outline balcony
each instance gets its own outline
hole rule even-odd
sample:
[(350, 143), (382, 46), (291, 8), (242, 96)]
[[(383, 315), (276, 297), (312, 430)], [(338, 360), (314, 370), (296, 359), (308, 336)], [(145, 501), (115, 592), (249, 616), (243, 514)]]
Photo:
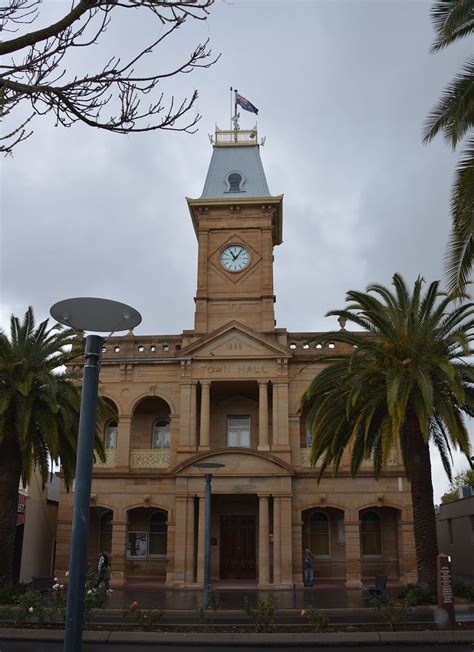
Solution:
[(130, 468), (137, 469), (148, 469), (165, 468), (169, 467), (170, 461), (170, 453), (169, 449), (135, 449), (130, 451)]
[(103, 469), (114, 468), (116, 464), (116, 449), (106, 449), (105, 453), (106, 457), (105, 462), (100, 461), (102, 460), (97, 459), (94, 464), (94, 469)]

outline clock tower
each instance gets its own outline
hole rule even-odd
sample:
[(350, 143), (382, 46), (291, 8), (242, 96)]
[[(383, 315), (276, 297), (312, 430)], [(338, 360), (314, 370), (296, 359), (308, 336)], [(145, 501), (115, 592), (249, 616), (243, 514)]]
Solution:
[(199, 247), (198, 258), (197, 290), (195, 298), (195, 335), (204, 335), (231, 321), (237, 321), (258, 332), (271, 334), (275, 329), (273, 275), (273, 247), (282, 243), (282, 196), (272, 196), (269, 191), (260, 155), (256, 129), (249, 131), (240, 130), (224, 131), (216, 129), (212, 156), (202, 195), (199, 199), (187, 199)]

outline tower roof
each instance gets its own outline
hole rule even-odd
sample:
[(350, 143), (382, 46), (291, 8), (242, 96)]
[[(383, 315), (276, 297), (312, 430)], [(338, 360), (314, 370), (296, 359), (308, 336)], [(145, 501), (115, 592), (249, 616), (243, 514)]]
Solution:
[(260, 155), (256, 129), (249, 131), (222, 131), (216, 128), (216, 135), (213, 144), (213, 152), (202, 194), (200, 199), (230, 199), (259, 198), (271, 197), (268, 187)]

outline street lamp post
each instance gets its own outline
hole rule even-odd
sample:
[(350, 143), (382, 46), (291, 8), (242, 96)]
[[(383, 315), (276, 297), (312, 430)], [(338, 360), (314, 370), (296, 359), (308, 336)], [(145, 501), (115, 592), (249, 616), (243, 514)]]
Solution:
[[(204, 609), (209, 609), (210, 569), (210, 549), (211, 527), (211, 501), (212, 491), (211, 487), (212, 479), (212, 473), (205, 473), (205, 530), (204, 553), (204, 575), (203, 598), (203, 603)], [(200, 469), (223, 468), (225, 464), (208, 462), (194, 463), (193, 466)]]
[[(84, 603), (84, 589), (86, 570), (93, 455), (96, 426), (96, 413), (100, 358), (104, 338), (98, 335), (88, 334), (85, 341), (85, 362), (83, 372), (77, 452), (69, 570), (64, 648), (64, 652), (80, 652), (82, 647), (82, 634)], [(62, 301), (51, 307), (51, 314), (58, 322), (78, 330), (89, 330), (109, 333), (133, 328), (141, 322), (141, 315), (129, 306), (115, 301), (93, 298), (77, 298)]]

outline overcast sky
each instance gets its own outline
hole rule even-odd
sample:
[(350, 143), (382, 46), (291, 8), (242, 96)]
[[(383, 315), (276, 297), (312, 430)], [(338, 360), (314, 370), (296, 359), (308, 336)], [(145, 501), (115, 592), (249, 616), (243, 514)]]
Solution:
[[(334, 320), (323, 317), (328, 310), (342, 307), (347, 289), (363, 289), (369, 282), (389, 283), (394, 272), (401, 272), (410, 283), (421, 273), (428, 282), (442, 277), (442, 266), (449, 226), (450, 187), (457, 157), (440, 138), (428, 146), (421, 145), (422, 124), (446, 84), (472, 52), (472, 42), (463, 42), (435, 55), (428, 53), (433, 36), (429, 13), (431, 3), (420, 0), (325, 1), (218, 0), (207, 22), (186, 25), (146, 62), (149, 67), (163, 72), (190, 52), (198, 42), (209, 38), (213, 52), (223, 54), (214, 67), (169, 80), (162, 90), (181, 99), (199, 89), (197, 108), (202, 117), (197, 135), (168, 132), (119, 136), (76, 125), (70, 129), (56, 128), (52, 117), (37, 118), (34, 136), (15, 150), (13, 157), (1, 160), (1, 324), (5, 326), (11, 313), (22, 315), (31, 304), (39, 320), (45, 318), (54, 302), (72, 296), (101, 296), (126, 302), (140, 310), (144, 320), (136, 332), (146, 334), (178, 333), (193, 326), (194, 296), (196, 287), (197, 245), (184, 197), (200, 197), (212, 151), (208, 138), (216, 123), (223, 129), (229, 124), (230, 85), (259, 107), (258, 134), (267, 138), (261, 153), (271, 194), (284, 194), (283, 244), (275, 249), (276, 324), (293, 332), (336, 328)], [(160, 28), (146, 15), (125, 13), (109, 28), (103, 49), (81, 50), (70, 63), (71, 69), (91, 69), (118, 45), (131, 54)], [(67, 2), (45, 2), (44, 22), (67, 11)], [(433, 458), (436, 499), (448, 484), (437, 458)], [(241, 128), (253, 128), (255, 115), (242, 111)], [(466, 461), (456, 455), (456, 470), (466, 469)]]

